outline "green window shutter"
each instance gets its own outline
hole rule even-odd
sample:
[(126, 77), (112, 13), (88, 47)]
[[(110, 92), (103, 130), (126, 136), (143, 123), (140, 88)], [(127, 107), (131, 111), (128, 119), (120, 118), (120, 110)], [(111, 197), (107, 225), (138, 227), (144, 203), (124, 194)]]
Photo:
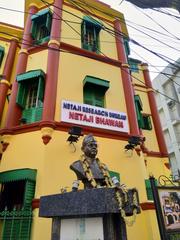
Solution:
[(87, 16), (86, 15), (83, 19), (81, 26), (81, 38), (82, 48), (84, 49), (98, 53), (99, 53), (100, 44), (99, 43), (99, 33), (102, 27), (102, 24), (96, 20), (91, 17)]
[(51, 31), (52, 19), (52, 13), (48, 10), (50, 9), (45, 9), (41, 11), (33, 15), (32, 14), (31, 21), (32, 19), (31, 34), (33, 39), (37, 41), (35, 41), (36, 44), (40, 44), (44, 42), (49, 40), (49, 36)]
[(33, 196), (34, 198), (35, 188), (35, 181), (33, 181), (27, 180), (26, 183), (25, 191), (24, 196), (24, 209), (26, 209), (30, 207), (31, 207)]
[(13, 240), (17, 239), (26, 240), (30, 240), (31, 229), (32, 219), (32, 210), (33, 209), (29, 208), (26, 210), (23, 209), (18, 211), (17, 210), (9, 211), (6, 210), (0, 213), (0, 217), (2, 222), (2, 230), (1, 239), (4, 240)]
[(28, 124), (29, 123), (37, 122), (41, 120), (42, 118), (43, 107), (36, 107), (38, 108), (34, 108), (24, 109), (22, 113), (22, 118), (26, 119), (26, 123)]
[(10, 238), (11, 232), (12, 220), (10, 219), (6, 219), (6, 215), (5, 218), (5, 219), (3, 223), (2, 236), (2, 240), (12, 239)]
[(94, 105), (94, 96), (93, 92), (91, 88), (86, 88), (88, 87), (84, 88), (84, 102), (85, 104)]
[(129, 42), (127, 38), (124, 38), (124, 44), (126, 55), (129, 56), (130, 55), (130, 51)]
[(38, 90), (37, 95), (39, 100), (42, 101), (43, 101), (44, 95), (44, 86), (45, 88), (44, 84), (44, 80), (42, 76), (39, 77)]
[(23, 168), (25, 169), (8, 170), (10, 171), (1, 172), (0, 175), (0, 183), (4, 183), (23, 180), (28, 180), (35, 181), (37, 172), (35, 169)]
[(83, 48), (84, 48), (83, 45), (85, 44), (86, 30), (86, 23), (84, 20), (81, 25), (81, 43)]
[(20, 236), (19, 239), (23, 239), (30, 240), (31, 238), (31, 232), (32, 218), (33, 216), (31, 208), (28, 209), (23, 211), (23, 216), (20, 227), (19, 236)]
[(135, 105), (137, 118), (138, 122), (139, 128), (143, 128), (144, 125), (142, 113), (141, 110), (142, 112), (142, 103), (140, 98), (139, 95), (136, 95), (134, 96), (135, 100)]
[(52, 14), (50, 12), (47, 14), (46, 21), (46, 27), (50, 35), (52, 21)]
[(83, 79), (83, 84), (84, 88), (83, 89), (84, 99), (84, 103), (87, 104), (93, 105), (99, 107), (103, 107), (104, 109), (105, 103), (105, 93), (109, 88), (109, 81), (105, 80), (90, 76), (86, 76), (84, 80)]
[(24, 83), (19, 83), (18, 86), (18, 90), (16, 99), (16, 103), (23, 108), (25, 108), (27, 96), (28, 90), (27, 85)]
[(36, 122), (41, 120), (42, 119), (43, 107), (39, 107), (34, 109), (35, 110), (34, 113), (34, 121), (32, 122)]
[(28, 109), (24, 109), (22, 113), (22, 118), (25, 119), (27, 124), (32, 123), (32, 108)]
[(104, 92), (102, 90), (98, 88), (98, 90), (97, 88), (94, 92), (94, 105), (100, 107), (104, 107)]
[(150, 116), (145, 116), (144, 114), (143, 119), (143, 124), (144, 122), (142, 129), (147, 130), (152, 130), (152, 125)]
[(101, 90), (100, 87), (98, 88), (94, 86), (88, 86), (90, 87), (85, 87), (84, 90), (84, 103), (86, 104), (93, 105), (99, 107), (104, 107), (104, 91)]
[(31, 35), (34, 40), (35, 40), (37, 36), (37, 32), (38, 28), (37, 24), (35, 20), (32, 20), (31, 31)]
[(0, 66), (1, 66), (3, 59), (5, 51), (5, 48), (1, 46), (0, 47)]
[[(153, 200), (153, 195), (151, 187), (150, 180), (149, 179), (145, 179), (145, 184), (146, 188), (147, 198), (148, 200), (152, 200), (153, 202), (154, 198)], [(155, 181), (156, 187), (158, 184), (156, 178)]]

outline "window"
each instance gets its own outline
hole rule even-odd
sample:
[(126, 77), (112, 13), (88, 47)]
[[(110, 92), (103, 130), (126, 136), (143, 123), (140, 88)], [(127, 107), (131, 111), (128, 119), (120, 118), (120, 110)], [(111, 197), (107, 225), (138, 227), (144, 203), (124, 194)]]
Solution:
[[(151, 186), (150, 181), (149, 179), (146, 179), (145, 182), (146, 189), (147, 197), (148, 200), (152, 200), (153, 202), (154, 198), (153, 200), (153, 195)], [(155, 184), (157, 187), (157, 181), (155, 178)]]
[(22, 119), (24, 123), (30, 123), (40, 121), (42, 117), (43, 105), (44, 92), (45, 82), (45, 73), (41, 70), (33, 70), (35, 71), (30, 71), (23, 74), (21, 74), (17, 75), (18, 87), (18, 91), (16, 99), (16, 103), (22, 108)]
[(86, 16), (83, 19), (83, 21), (81, 27), (81, 38), (82, 48), (93, 52), (99, 53), (100, 46), (99, 41), (99, 34), (102, 27), (102, 24), (94, 19), (90, 17)]
[(130, 71), (133, 72), (139, 72), (138, 64), (139, 64), (142, 62), (136, 59), (130, 58), (128, 58), (128, 62), (130, 66)]
[(147, 130), (152, 130), (152, 126), (151, 119), (149, 115), (143, 114), (142, 118), (143, 116), (143, 122), (142, 129)]
[(83, 82), (84, 87), (83, 92), (84, 103), (86, 104), (93, 105), (99, 107), (105, 107), (105, 93), (109, 87), (109, 81), (105, 80), (104, 80), (90, 76), (86, 76)]
[(40, 44), (49, 40), (51, 28), (52, 20), (52, 13), (48, 10), (50, 9), (46, 9), (41, 11), (36, 14), (32, 15), (31, 19), (32, 21), (31, 34), (33, 39), (36, 44)]
[(143, 110), (142, 106), (142, 102), (139, 96), (140, 95), (135, 95), (135, 104), (136, 112), (139, 128), (146, 130), (152, 130), (151, 118), (150, 117), (148, 114), (143, 114), (142, 111)]
[(4, 54), (4, 47), (0, 46), (0, 68), (3, 60)]
[(124, 37), (123, 40), (124, 40), (124, 44), (126, 55), (129, 56), (130, 54), (130, 52), (129, 41), (127, 37)]
[(0, 185), (1, 183), (0, 192), (1, 190), (0, 199), (0, 218), (2, 229), (1, 235), (1, 239), (7, 239), (11, 240), (16, 239), (23, 239), (30, 240), (31, 227), (32, 217), (32, 199), (34, 198), (35, 186), (36, 174), (36, 170), (30, 169), (21, 169), (17, 170), (13, 170), (5, 172), (0, 173)]

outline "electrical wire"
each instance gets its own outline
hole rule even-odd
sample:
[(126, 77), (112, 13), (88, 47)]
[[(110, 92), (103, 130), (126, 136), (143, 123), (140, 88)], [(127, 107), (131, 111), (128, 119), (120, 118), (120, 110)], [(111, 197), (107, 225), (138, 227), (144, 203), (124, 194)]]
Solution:
[(173, 37), (178, 40), (180, 40), (180, 38), (179, 38), (170, 32), (164, 27), (153, 18), (146, 13), (146, 12), (141, 10), (139, 7), (135, 6), (135, 7), (140, 13), (141, 11), (141, 15), (142, 14), (148, 18), (158, 26), (164, 30), (166, 32)]
[[(128, 38), (129, 41), (136, 45), (137, 45), (147, 51), (160, 58), (169, 64), (173, 64), (174, 65), (173, 61), (174, 61), (173, 59), (169, 58), (166, 56), (162, 54), (159, 54), (147, 48), (140, 44), (136, 41), (131, 38), (130, 38), (121, 32), (120, 34), (120, 32), (116, 30), (114, 35), (115, 37), (115, 34), (119, 34), (121, 36)], [(88, 9), (85, 9), (80, 5), (76, 3), (73, 1), (69, 0), (69, 1), (71, 4), (76, 6), (77, 7), (83, 8), (81, 9), (84, 11), (86, 11), (86, 13), (90, 14), (92, 13), (86, 10)], [(112, 17), (113, 15), (114, 17), (114, 15), (106, 13), (100, 10), (93, 6), (90, 7), (93, 8), (98, 11)], [(123, 20), (123, 21), (125, 20), (116, 16), (115, 17), (121, 21)], [(110, 24), (106, 22), (107, 25), (111, 26)], [(80, 0), (81, 4), (83, 2)], [(112, 31), (113, 30), (109, 29), (108, 30)], [(107, 26), (106, 29), (107, 30)], [(176, 50), (175, 48), (174, 50)]]
[[(174, 99), (173, 99), (165, 94), (162, 93), (154, 89), (154, 90), (160, 94), (161, 94), (170, 99), (178, 103), (180, 103)], [(143, 83), (144, 86), (147, 87), (144, 82), (139, 79), (135, 77), (133, 77), (137, 79), (135, 80), (137, 80), (142, 83)], [(57, 50), (61, 51), (59, 49), (55, 49), (48, 47), (49, 48), (53, 50), (54, 50), (58, 51)], [(63, 51), (61, 52), (71, 53), (73, 52), (67, 51)], [(43, 0), (40, 1), (45, 2)], [(127, 73), (131, 76), (129, 73), (129, 72)], [(78, 55), (78, 54), (76, 54), (74, 55)], [(124, 71), (126, 70), (124, 69), (123, 69)], [(82, 54), (79, 54), (79, 56), (80, 55)], [(57, 15), (57, 14), (56, 13), (56, 15)]]
[[(155, 89), (153, 89), (154, 91), (158, 93), (163, 95), (164, 96), (165, 96), (177, 103), (180, 103), (180, 102), (179, 102), (176, 100), (170, 97), (163, 93), (162, 93), (159, 91)], [(142, 83), (143, 83), (144, 86), (147, 87), (144, 82), (139, 79), (135, 77), (135, 79)], [(126, 71), (130, 76), (131, 78), (131, 75), (129, 73), (129, 71)], [(44, 0), (42, 0), (40, 1), (44, 2)], [(121, 69), (125, 71), (125, 69), (124, 70), (123, 68)], [(55, 6), (54, 5), (54, 7), (55, 7)]]
[[(147, 30), (149, 30), (157, 33), (167, 37), (171, 37), (170, 36), (165, 34), (161, 32), (159, 32), (153, 29), (151, 29), (146, 26), (145, 26), (131, 22), (130, 20), (129, 23), (130, 22), (133, 24), (146, 29)], [(28, 13), (26, 12), (17, 10), (1, 7), (0, 8), (1, 9), (2, 9), (10, 11), (18, 12), (23, 13)], [(75, 22), (66, 20), (63, 21), (74, 23), (80, 24), (79, 22)], [(54, 18), (53, 16), (53, 19), (58, 19), (59, 21), (59, 18)], [(53, 5), (48, 3), (50, 7), (51, 6)], [(69, 12), (63, 9), (63, 11), (65, 11), (69, 13)], [(36, 15), (38, 16), (38, 14), (33, 14)], [(128, 21), (127, 19), (126, 21), (127, 23)], [(175, 38), (178, 38), (175, 36), (174, 34)], [(79, 17), (81, 20), (82, 18)], [(77, 15), (75, 16), (78, 17)], [(45, 4), (45, 1), (44, 2)]]
[[(63, 20), (66, 22), (71, 22), (73, 21)], [(7, 10), (11, 10), (13, 9), (9, 9)], [(74, 16), (79, 17), (77, 15)], [(69, 13), (68, 10), (67, 12)], [(43, 2), (45, 2), (44, 0)], [(50, 3), (49, 5), (51, 5)], [(3, 9), (5, 9), (4, 7)], [(15, 9), (14, 11), (16, 11)], [(21, 10), (20, 12), (22, 12)], [(81, 17), (80, 19), (82, 19)], [(76, 23), (78, 23), (77, 21)], [(56, 18), (55, 17), (55, 19), (56, 19)], [(59, 19), (59, 18), (58, 17), (58, 19)]]

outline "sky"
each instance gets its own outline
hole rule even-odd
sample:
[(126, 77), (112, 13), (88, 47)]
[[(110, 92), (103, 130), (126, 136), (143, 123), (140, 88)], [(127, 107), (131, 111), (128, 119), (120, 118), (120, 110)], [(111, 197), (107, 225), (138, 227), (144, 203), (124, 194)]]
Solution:
[[(149, 67), (151, 79), (155, 78), (158, 74), (170, 62), (177, 60), (180, 56), (180, 14), (176, 10), (168, 9), (143, 9), (143, 10), (124, 0), (101, 0), (117, 10), (121, 11), (125, 16), (127, 26), (130, 38), (130, 39), (134, 40), (139, 44), (130, 43), (131, 51), (131, 57), (141, 60), (149, 64)], [(19, 11), (24, 11), (24, 0), (0, 0), (0, 22), (6, 22), (10, 24), (17, 25), (23, 27), (23, 12), (16, 12), (17, 9)], [(3, 8), (7, 8), (15, 10), (15, 11), (10, 11)], [(156, 55), (158, 54), (162, 55), (159, 57)], [(163, 11), (164, 13), (160, 12)]]

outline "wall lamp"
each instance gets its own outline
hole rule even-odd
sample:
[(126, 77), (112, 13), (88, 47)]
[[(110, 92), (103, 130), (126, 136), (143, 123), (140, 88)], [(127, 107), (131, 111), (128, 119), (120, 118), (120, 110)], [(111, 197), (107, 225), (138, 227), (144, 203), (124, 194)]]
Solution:
[(124, 147), (125, 151), (132, 150), (137, 146), (140, 145), (144, 140), (145, 142), (145, 138), (143, 138), (136, 136), (131, 136), (128, 140), (128, 144)]
[(82, 132), (82, 128), (77, 126), (72, 126), (68, 132), (69, 136), (70, 135), (67, 140), (70, 144), (74, 143), (78, 141), (80, 136), (83, 136)]

